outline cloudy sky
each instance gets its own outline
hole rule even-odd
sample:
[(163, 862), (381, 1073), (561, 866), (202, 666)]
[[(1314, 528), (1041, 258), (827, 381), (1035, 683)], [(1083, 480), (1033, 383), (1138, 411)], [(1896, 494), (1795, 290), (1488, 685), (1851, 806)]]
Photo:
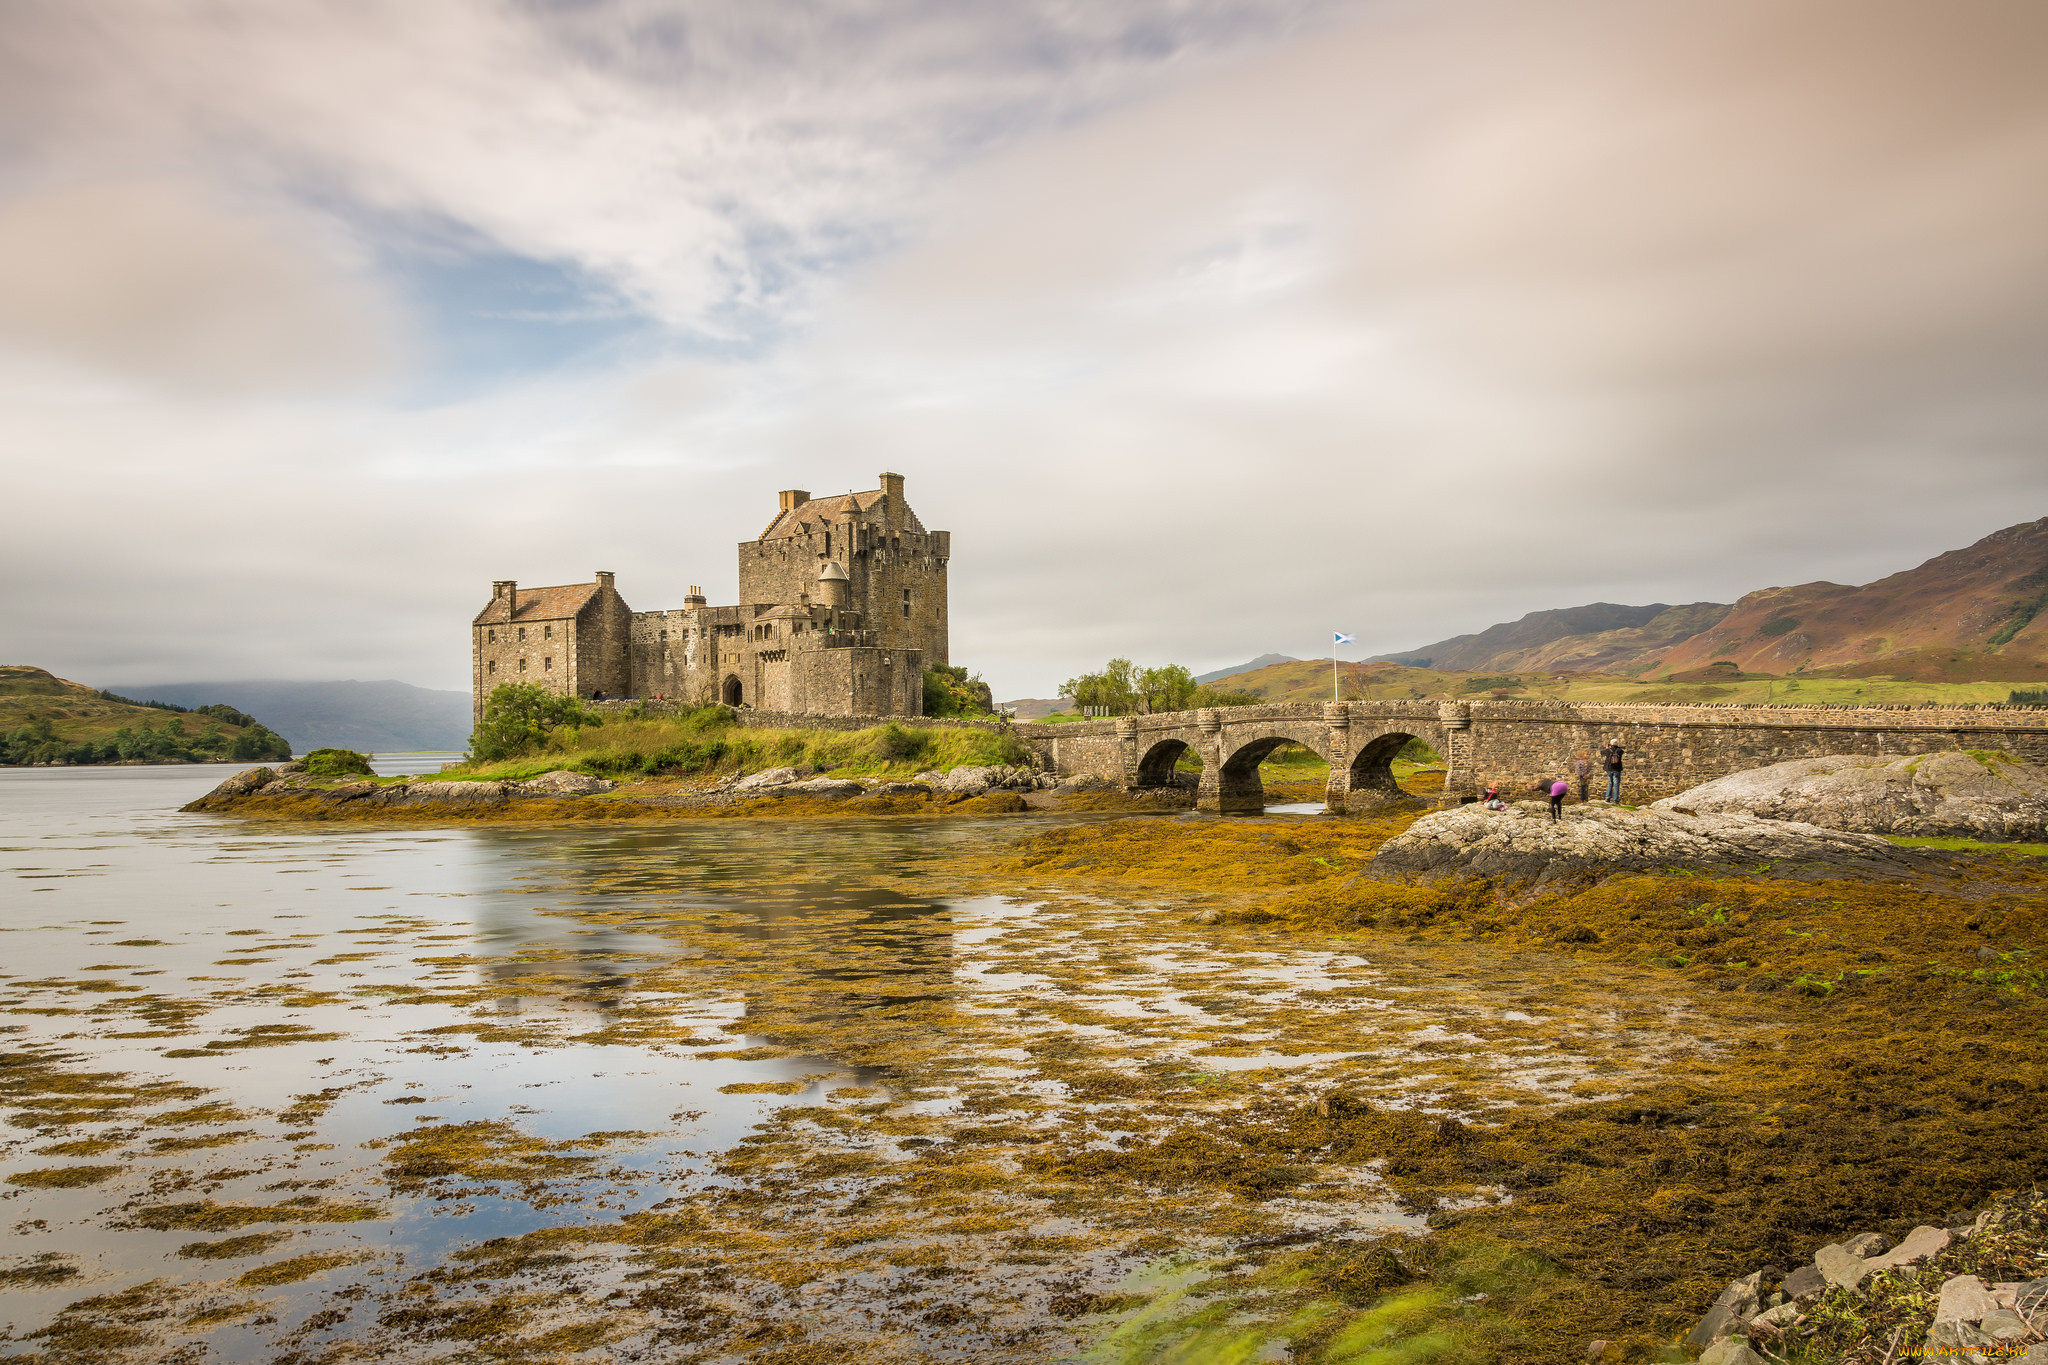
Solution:
[(898, 469), (927, 525), (953, 530), (953, 654), (1008, 696), (1040, 695), (1112, 653), (1207, 668), (1269, 650), (1314, 657), (1339, 627), (1373, 653), (1587, 600), (1684, 602), (1817, 578), (1861, 583), (2048, 509), (2048, 12), (2034, 0), (1672, 0), (1088, 0), (96, 0), (4, 0), (0, 30), (0, 464), (6, 479), (0, 655), (84, 680), (386, 677), (465, 688), (467, 623), (496, 577), (555, 584), (612, 568), (634, 607), (676, 606), (691, 582), (732, 600), (735, 542), (759, 533), (781, 487), (843, 492)]

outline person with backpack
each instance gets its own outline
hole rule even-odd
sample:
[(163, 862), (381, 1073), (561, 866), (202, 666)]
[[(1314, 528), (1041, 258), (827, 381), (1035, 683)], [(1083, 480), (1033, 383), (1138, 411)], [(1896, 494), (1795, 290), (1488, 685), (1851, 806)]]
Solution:
[(1618, 739), (1602, 749), (1601, 754), (1607, 777), (1607, 788), (1606, 801), (1611, 804), (1620, 804), (1624, 751), (1623, 746)]
[(1547, 792), (1549, 800), (1549, 818), (1552, 823), (1560, 822), (1564, 800), (1570, 789), (1569, 784), (1564, 778), (1556, 779), (1541, 779), (1534, 785), (1533, 790)]
[(1572, 768), (1578, 792), (1579, 802), (1584, 803), (1588, 798), (1588, 790), (1590, 770), (1590, 759), (1587, 751), (1581, 748), (1574, 756)]

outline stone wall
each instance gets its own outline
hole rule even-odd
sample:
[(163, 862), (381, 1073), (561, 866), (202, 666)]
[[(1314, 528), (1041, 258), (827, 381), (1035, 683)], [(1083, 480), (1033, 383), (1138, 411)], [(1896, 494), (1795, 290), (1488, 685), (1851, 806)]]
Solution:
[(1256, 764), (1282, 742), (1302, 743), (1332, 764), (1326, 799), (1352, 810), (1397, 797), (1390, 762), (1409, 738), (1422, 738), (1447, 759), (1444, 804), (1473, 799), (1489, 783), (1519, 795), (1541, 778), (1567, 777), (1575, 753), (1588, 753), (1602, 789), (1598, 750), (1616, 740), (1626, 749), (1623, 800), (1635, 804), (1671, 795), (1712, 778), (1794, 758), (1835, 754), (1907, 754), (1959, 749), (1999, 750), (2048, 764), (2048, 707), (1885, 707), (1579, 704), (1524, 701), (1378, 701), (1259, 706), (1053, 725), (1016, 726), (1044, 764), (1065, 775), (1094, 774), (1134, 787), (1162, 785), (1183, 749), (1194, 749), (1204, 764), (1198, 803), (1208, 810), (1255, 810), (1264, 801)]
[[(944, 717), (928, 717), (891, 714), (842, 715), (764, 711), (748, 708), (733, 713), (737, 724), (751, 728), (853, 731), (891, 723), (910, 728), (935, 729), (973, 729), (1001, 733), (1015, 728), (1009, 723), (997, 720), (975, 720)], [(624, 715), (636, 712), (648, 715), (674, 715), (693, 708), (678, 701), (657, 702), (649, 701), (611, 701), (593, 704), (593, 709), (605, 714)]]

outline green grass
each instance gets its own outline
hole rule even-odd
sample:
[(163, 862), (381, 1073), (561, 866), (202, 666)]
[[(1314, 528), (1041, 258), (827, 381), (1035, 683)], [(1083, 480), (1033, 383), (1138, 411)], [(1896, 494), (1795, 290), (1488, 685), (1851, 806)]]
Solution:
[(1917, 837), (1911, 836), (1886, 836), (1890, 842), (1902, 847), (1917, 847), (1976, 853), (2007, 853), (2033, 857), (2048, 857), (2048, 844), (2034, 843), (2000, 843), (1961, 838)]
[(614, 778), (667, 773), (690, 775), (743, 773), (784, 766), (806, 765), (853, 777), (907, 777), (923, 771), (970, 765), (1017, 765), (1026, 761), (1029, 751), (1012, 735), (979, 729), (914, 727), (888, 724), (857, 731), (787, 730), (740, 727), (714, 709), (685, 716), (609, 719), (600, 727), (567, 727), (554, 733), (541, 752), (494, 763), (467, 765), (429, 776), (425, 780), (520, 780), (563, 768)]

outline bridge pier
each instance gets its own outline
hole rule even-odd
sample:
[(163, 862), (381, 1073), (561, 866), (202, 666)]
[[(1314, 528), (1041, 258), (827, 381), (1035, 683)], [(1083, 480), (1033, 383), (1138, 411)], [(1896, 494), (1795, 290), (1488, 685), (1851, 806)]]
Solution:
[(1445, 780), (1437, 802), (1439, 808), (1453, 808), (1477, 797), (1478, 789), (1474, 773), (1474, 757), (1471, 703), (1446, 701), (1439, 704), (1438, 719), (1446, 742), (1442, 752), (1446, 767)]
[(1328, 732), (1324, 756), (1330, 765), (1325, 792), (1325, 811), (1335, 812), (1351, 809), (1352, 774), (1348, 759), (1350, 752), (1350, 709), (1341, 702), (1324, 703), (1323, 713)]
[(1200, 738), (1199, 747), (1204, 765), (1197, 792), (1196, 809), (1215, 814), (1262, 813), (1265, 805), (1264, 791), (1259, 779), (1256, 759), (1246, 771), (1243, 764), (1227, 764), (1222, 737), (1222, 715), (1216, 708), (1206, 708), (1196, 711), (1197, 728)]

